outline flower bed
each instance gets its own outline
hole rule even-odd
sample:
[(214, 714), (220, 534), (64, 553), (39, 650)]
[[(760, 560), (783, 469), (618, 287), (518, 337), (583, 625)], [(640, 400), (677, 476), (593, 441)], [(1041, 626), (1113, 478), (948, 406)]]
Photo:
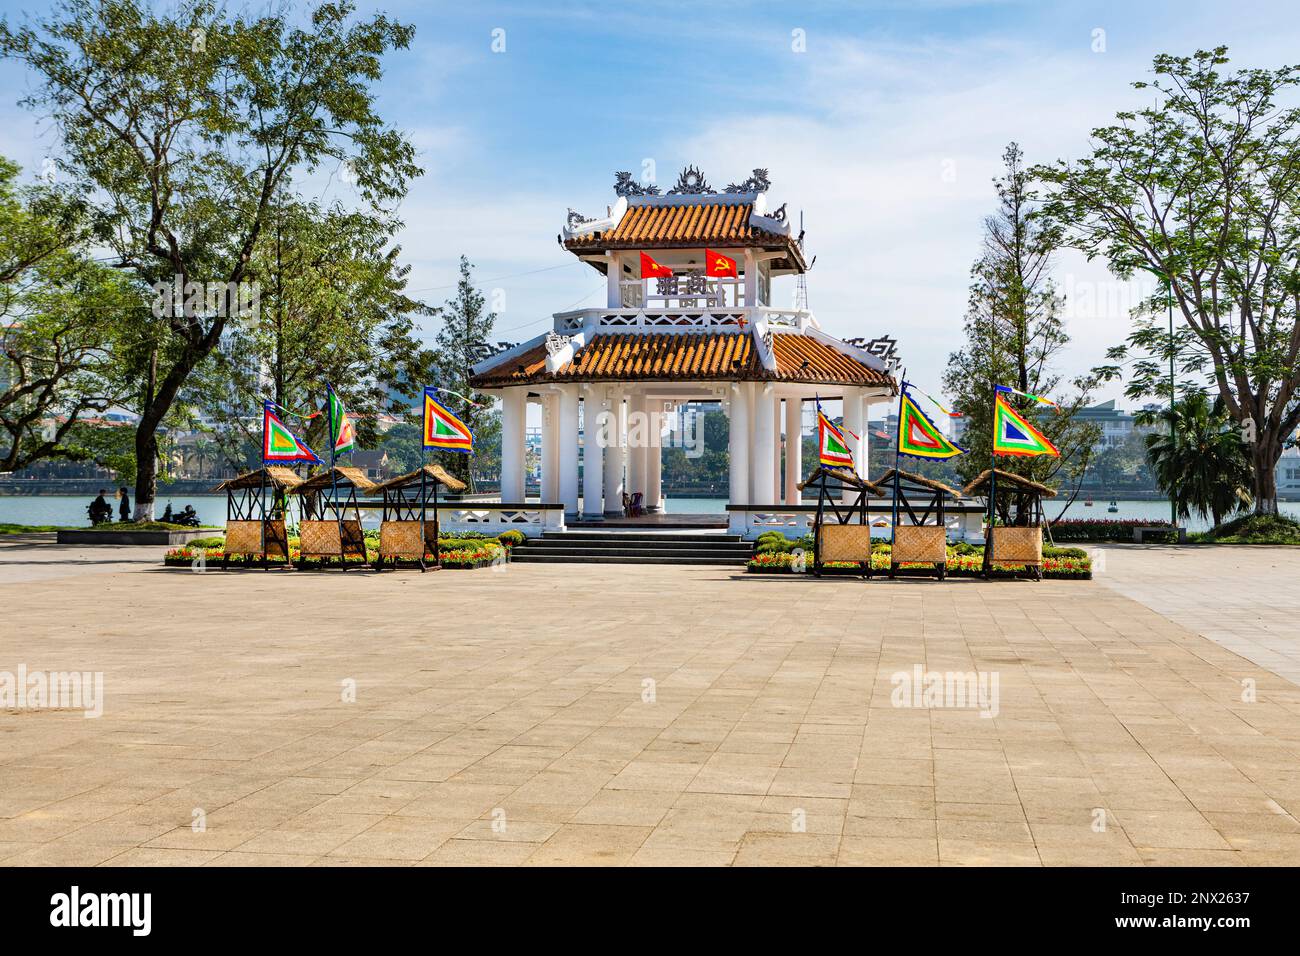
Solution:
[[(477, 538), (448, 538), (439, 540), (440, 562), (442, 567), (450, 569), (473, 569), (491, 565), (508, 556), (516, 541), (512, 538), (504, 540)], [(295, 567), (305, 570), (338, 567), (338, 559), (302, 559), (297, 537), (290, 537), (290, 559)], [(169, 550), (164, 557), (164, 564), (173, 567), (191, 567), (198, 556), (200, 548), (184, 546)], [(209, 568), (220, 569), (225, 555), (221, 545), (202, 548), (204, 564)], [(247, 558), (241, 555), (233, 558), (235, 568), (247, 563), (258, 565), (262, 562), (260, 555)], [(364, 566), (368, 563), (358, 556), (350, 556), (345, 560), (348, 566)], [(267, 561), (271, 564), (284, 564), (284, 559), (278, 555), (269, 555)], [(433, 563), (433, 554), (425, 554), (426, 561)]]
[[(790, 552), (766, 552), (757, 555), (748, 562), (747, 569), (750, 573), (800, 573), (794, 568), (801, 563), (803, 572), (811, 573), (812, 555), (808, 552), (798, 556)], [(1090, 558), (1072, 555), (1044, 556), (1042, 569), (1044, 578), (1059, 579), (1090, 579), (1092, 575)], [(959, 577), (982, 577), (983, 549), (967, 547), (961, 553), (949, 548), (947, 575)], [(824, 573), (841, 574), (861, 574), (860, 564), (854, 562), (828, 562), (822, 566)], [(890, 555), (887, 547), (872, 552), (871, 565), (873, 572), (888, 572), (890, 567)], [(1026, 572), (1026, 566), (1002, 566), (992, 571), (993, 578), (1010, 578)], [(930, 569), (931, 565), (919, 563), (904, 563), (898, 567), (905, 572), (911, 569)]]
[[(1054, 541), (1117, 542), (1134, 542), (1134, 531), (1138, 528), (1155, 528), (1168, 529), (1170, 541), (1176, 540), (1177, 534), (1176, 528), (1167, 520), (1109, 519), (1073, 519), (1059, 521), (1051, 525), (1051, 535)], [(1154, 540), (1154, 536), (1149, 536), (1147, 540)]]

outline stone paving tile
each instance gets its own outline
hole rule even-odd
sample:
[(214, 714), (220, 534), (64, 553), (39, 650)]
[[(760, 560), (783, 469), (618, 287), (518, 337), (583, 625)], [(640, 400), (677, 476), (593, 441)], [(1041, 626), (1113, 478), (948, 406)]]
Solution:
[[(0, 862), (18, 865), (1283, 865), (1300, 857), (1300, 692), (1284, 662), (1300, 658), (1300, 643), (1279, 614), (1195, 583), (1223, 572), (1233, 581), (1300, 572), (1300, 553), (1275, 549), (1111, 549), (1096, 582), (760, 581), (721, 568), (606, 568), (619, 600), (570, 588), (563, 568), (522, 564), (498, 574), (312, 576), (165, 572), (123, 553), (115, 574), (55, 562), (24, 572), (21, 546), (0, 554), (0, 592), (15, 626), (0, 635), (0, 668), (103, 670), (107, 709), (97, 721), (63, 710), (0, 714)], [(998, 673), (997, 715), (970, 708), (895, 706), (895, 683), (915, 670)], [(330, 630), (279, 631), (251, 626), (261, 607), (334, 621)], [(846, 625), (827, 630), (810, 611), (831, 600)], [(428, 627), (471, 606), (474, 630)], [(191, 607), (191, 624), (176, 629), (170, 608)], [(342, 701), (341, 681), (356, 681), (356, 702)], [(190, 829), (194, 809), (206, 814), (206, 831)]]

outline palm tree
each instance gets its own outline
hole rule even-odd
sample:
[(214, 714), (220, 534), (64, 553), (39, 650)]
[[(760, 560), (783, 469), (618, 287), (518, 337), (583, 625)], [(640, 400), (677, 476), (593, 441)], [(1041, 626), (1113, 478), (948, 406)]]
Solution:
[(1173, 436), (1166, 430), (1145, 436), (1146, 453), (1158, 486), (1175, 501), (1179, 517), (1186, 519), (1194, 511), (1203, 518), (1210, 516), (1217, 527), (1227, 515), (1250, 504), (1251, 467), (1244, 443), (1237, 428), (1227, 414), (1221, 398), (1211, 401), (1205, 392), (1190, 392), (1158, 416), (1168, 425), (1172, 414)]

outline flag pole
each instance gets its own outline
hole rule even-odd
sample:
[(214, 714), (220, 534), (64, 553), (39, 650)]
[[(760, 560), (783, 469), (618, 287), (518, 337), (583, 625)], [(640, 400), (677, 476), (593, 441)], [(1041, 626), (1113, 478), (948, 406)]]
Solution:
[[(426, 441), (428, 429), (427, 412), (427, 389), (422, 395), (422, 424), (420, 450), (420, 524), (419, 537), (421, 550), (420, 557), (421, 568), (424, 569), (424, 560), (426, 541), (427, 506), (426, 499)], [(434, 553), (437, 554), (437, 530), (435, 529)], [(437, 517), (435, 509), (435, 522)]]
[(343, 521), (337, 498), (336, 445), (334, 419), (334, 393), (331, 385), (327, 381), (327, 439), (330, 444), (331, 503), (335, 511), (336, 521), (339, 543), (339, 554), (341, 570), (346, 570), (345, 550), (343, 536)]
[(899, 521), (898, 504), (900, 483), (901, 451), (901, 442), (903, 418), (903, 400), (908, 384), (905, 379), (906, 368), (900, 380), (898, 416), (899, 423), (895, 438), (896, 449), (894, 474), (892, 512), (891, 545), (891, 562), (893, 549), (896, 543), (896, 533)]

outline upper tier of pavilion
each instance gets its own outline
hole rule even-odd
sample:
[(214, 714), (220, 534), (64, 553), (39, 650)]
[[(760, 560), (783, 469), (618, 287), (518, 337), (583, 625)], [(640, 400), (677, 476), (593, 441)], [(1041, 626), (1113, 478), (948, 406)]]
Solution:
[(667, 192), (633, 181), (629, 173), (616, 173), (616, 201), (602, 218), (587, 218), (572, 210), (558, 239), (562, 247), (607, 277), (607, 305), (557, 313), (549, 331), (479, 362), (472, 370), (472, 386), (486, 390), (545, 384), (609, 382), (759, 382), (865, 388), (888, 395), (895, 392), (893, 339), (842, 340), (823, 331), (813, 314), (796, 301), (790, 308), (773, 305), (772, 279), (807, 272), (803, 233), (793, 234), (784, 204), (774, 209), (769, 205), (767, 170), (755, 169), (750, 177), (717, 193), (696, 168), (689, 166)]

